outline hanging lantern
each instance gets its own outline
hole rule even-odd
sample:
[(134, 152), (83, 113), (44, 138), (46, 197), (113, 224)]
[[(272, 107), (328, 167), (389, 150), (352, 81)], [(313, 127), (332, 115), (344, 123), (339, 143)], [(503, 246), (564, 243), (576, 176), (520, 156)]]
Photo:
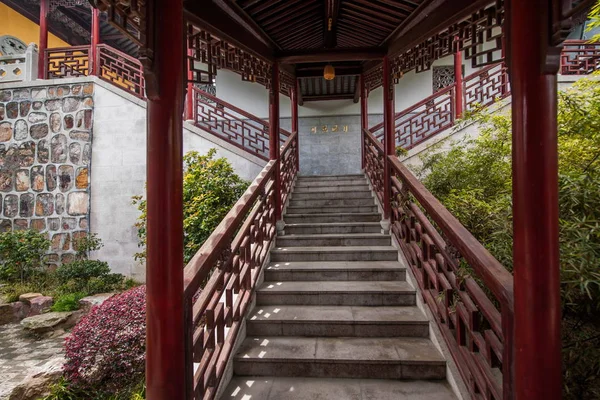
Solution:
[(335, 77), (335, 72), (334, 67), (330, 64), (329, 64), (325, 66), (323, 75), (325, 80), (333, 80)]

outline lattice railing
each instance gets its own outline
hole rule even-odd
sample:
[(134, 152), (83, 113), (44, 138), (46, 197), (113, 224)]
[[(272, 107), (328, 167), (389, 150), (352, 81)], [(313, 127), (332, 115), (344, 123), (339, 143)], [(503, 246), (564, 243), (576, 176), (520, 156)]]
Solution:
[[(209, 132), (233, 145), (238, 147), (265, 160), (269, 160), (269, 123), (247, 112), (201, 90), (193, 87), (194, 103), (193, 116), (194, 124), (200, 128)], [(291, 134), (280, 128), (280, 140), (283, 144)]]
[(463, 85), (464, 106), (466, 110), (472, 110), (478, 107), (487, 107), (510, 95), (510, 88), (507, 70), (505, 64), (501, 63), (495, 65), (489, 66), (464, 78)]
[(279, 165), (275, 160), (269, 161), (262, 171), (184, 269), (184, 290), (186, 334), (186, 368), (188, 387), (188, 398), (210, 400), (214, 398), (219, 384), (224, 375), (226, 364), (233, 350), (243, 318), (249, 306), (258, 278), (266, 260), (276, 232), (276, 208), (275, 178), (279, 166), (282, 189), (280, 206), (283, 206), (297, 173), (297, 134), (295, 131), (284, 145)]
[(122, 52), (104, 44), (100, 44), (97, 48), (97, 53), (98, 73), (100, 78), (135, 95), (140, 98), (145, 98), (145, 85), (143, 73), (143, 66), (138, 60)]
[(591, 73), (600, 69), (600, 43), (591, 43), (581, 40), (569, 40), (564, 42), (564, 45), (561, 54), (561, 62), (560, 73), (564, 75), (586, 75)]
[[(449, 86), (437, 92), (433, 95), (410, 107), (396, 114), (395, 119), (395, 130), (396, 146), (400, 146), (405, 149), (409, 149), (431, 137), (453, 126), (455, 119), (454, 106), (455, 86)], [(383, 122), (370, 129), (371, 131), (378, 140), (383, 141)]]
[[(430, 309), (471, 394), (475, 398), (500, 400), (511, 396), (512, 381), (513, 289), (513, 277), (411, 173), (395, 156), (389, 156), (391, 197), (390, 230), (400, 245), (402, 251), (417, 281), (424, 301)], [(379, 142), (366, 130), (365, 135), (365, 162), (367, 176), (383, 204), (384, 151)]]
[(55, 48), (46, 49), (44, 56), (45, 60), (44, 64), (45, 68), (44, 75), (46, 79), (51, 79), (86, 76), (89, 75), (91, 66), (90, 59), (90, 46), (71, 46), (73, 47)]

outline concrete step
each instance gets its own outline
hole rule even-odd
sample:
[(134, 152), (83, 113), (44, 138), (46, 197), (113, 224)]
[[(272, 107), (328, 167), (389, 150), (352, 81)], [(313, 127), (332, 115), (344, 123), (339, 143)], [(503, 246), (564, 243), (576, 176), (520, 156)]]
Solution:
[(291, 199), (295, 200), (310, 199), (316, 200), (327, 199), (353, 199), (366, 198), (373, 199), (372, 191), (368, 190), (357, 190), (353, 189), (348, 191), (330, 190), (324, 191), (326, 190), (311, 192), (313, 191), (306, 191), (308, 192), (294, 190), (291, 195)]
[(341, 185), (319, 186), (302, 186), (296, 185), (294, 189), (294, 193), (299, 193), (326, 192), (330, 191), (345, 192), (362, 191), (369, 190), (368, 184), (364, 183), (365, 184), (353, 185)]
[(336, 214), (341, 213), (375, 213), (378, 211), (377, 206), (373, 204), (368, 206), (333, 206), (311, 207), (300, 207), (288, 206), (285, 213), (289, 215), (294, 214), (323, 214), (332, 213)]
[(377, 222), (381, 221), (382, 216), (378, 213), (341, 213), (333, 214), (329, 213), (327, 214), (295, 214), (291, 215), (287, 214), (283, 217), (286, 224), (304, 223), (328, 223), (351, 222)]
[(421, 338), (339, 338), (279, 337), (248, 337), (242, 344), (234, 359), (234, 373), (239, 376), (277, 376), (334, 378), (421, 379), (444, 379), (446, 375), (446, 363), (441, 354), (429, 339)]
[(380, 281), (404, 281), (406, 278), (406, 269), (398, 261), (377, 261), (363, 262), (341, 261), (322, 261), (318, 262), (288, 262), (282, 263), (274, 262), (269, 264), (265, 270), (265, 280), (270, 281)]
[(297, 180), (298, 182), (317, 181), (338, 181), (346, 179), (366, 179), (365, 175), (361, 174), (349, 174), (347, 175), (304, 175), (298, 176)]
[(223, 400), (377, 400), (455, 400), (453, 393), (447, 382), (418, 380), (411, 381), (364, 379), (347, 379), (261, 376), (241, 377), (234, 377), (220, 399)]
[(279, 304), (296, 305), (336, 305), (359, 306), (403, 306), (416, 304), (416, 292), (408, 282), (402, 281), (395, 282), (389, 281), (308, 281), (289, 282), (267, 281), (257, 291), (257, 304), (264, 305), (275, 305)]
[(316, 246), (310, 246), (308, 247), (289, 247), (285, 248), (279, 247), (274, 248), (271, 252), (271, 261), (276, 262), (281, 261), (285, 262), (296, 261), (398, 261), (398, 250), (391, 246), (330, 246), (326, 247)]
[(289, 207), (313, 207), (336, 206), (371, 206), (375, 205), (374, 198), (361, 198), (355, 199), (343, 198), (338, 199), (323, 199), (319, 200), (311, 199), (294, 200), (290, 200)]
[(331, 187), (353, 185), (367, 185), (367, 180), (363, 177), (361, 178), (342, 178), (338, 180), (298, 180), (296, 184), (296, 188), (305, 187)]
[(333, 306), (273, 305), (257, 306), (250, 315), (247, 322), (247, 334), (255, 336), (296, 336), (319, 337), (429, 337), (429, 322), (421, 310), (417, 306), (394, 307)]
[(380, 222), (348, 222), (346, 223), (309, 223), (287, 224), (285, 226), (285, 234), (332, 234), (355, 233), (380, 233), (382, 230)]
[(276, 247), (298, 247), (321, 246), (391, 246), (391, 238), (389, 234), (373, 233), (366, 234), (319, 234), (297, 235), (292, 235), (278, 236), (276, 239)]

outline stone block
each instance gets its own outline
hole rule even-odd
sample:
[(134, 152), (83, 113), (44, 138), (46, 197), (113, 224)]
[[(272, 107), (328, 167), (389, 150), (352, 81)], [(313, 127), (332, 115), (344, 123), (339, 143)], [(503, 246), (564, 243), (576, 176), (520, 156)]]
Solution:
[(1, 103), (0, 104), (0, 121), (2, 121), (6, 118), (6, 114), (5, 105)]
[(12, 99), (12, 91), (10, 90), (0, 90), (0, 101), (4, 102), (9, 101)]
[(80, 164), (81, 160), (81, 146), (79, 143), (75, 142), (69, 145), (69, 159), (71, 163), (76, 164)]
[(0, 232), (6, 232), (11, 230), (12, 228), (12, 220), (8, 219), (0, 219)]
[(58, 171), (59, 187), (62, 192), (66, 192), (72, 189), (74, 182), (74, 170), (73, 166), (69, 165), (60, 165)]
[(89, 225), (87, 217), (82, 217), (84, 218), (80, 218), (79, 223), (79, 228), (87, 230), (89, 227)]
[(88, 144), (85, 144), (82, 155), (82, 164), (87, 165), (89, 165), (91, 160), (91, 146), (88, 142)]
[(56, 212), (58, 215), (62, 215), (64, 213), (65, 209), (65, 197), (62, 193), (58, 193), (56, 196)]
[(22, 100), (31, 99), (30, 89), (15, 89), (13, 93), (13, 99), (16, 100)]
[(42, 166), (34, 166), (31, 170), (31, 175), (32, 189), (37, 192), (40, 192), (44, 190), (45, 186), (44, 171), (44, 167)]
[(12, 123), (8, 122), (3, 122), (1, 123), (0, 124), (0, 142), (7, 142), (11, 140), (13, 136), (13, 132)]
[(82, 91), (82, 85), (73, 85), (71, 88), (71, 93), (75, 96), (80, 95)]
[(58, 133), (61, 129), (62, 123), (60, 114), (55, 112), (51, 114), (50, 119), (50, 128), (53, 133)]
[(56, 96), (61, 97), (65, 96), (70, 94), (70, 87), (68, 86), (60, 86), (56, 88)]
[(48, 218), (47, 223), (48, 221), (48, 230), (51, 231), (58, 231), (60, 228), (60, 219), (58, 218)]
[(71, 129), (74, 127), (74, 119), (72, 115), (70, 114), (68, 114), (64, 116), (64, 127), (66, 130)]
[(59, 134), (52, 137), (51, 142), (51, 161), (54, 163), (62, 163), (66, 162), (68, 150), (67, 145), (67, 137), (63, 134)]
[[(28, 117), (27, 119), (29, 123), (35, 124), (48, 121), (47, 120), (47, 114), (43, 112), (32, 112)], [(20, 116), (24, 117), (24, 114)]]
[(49, 132), (49, 127), (47, 123), (40, 123), (42, 124), (32, 125), (30, 128), (30, 134), (33, 139), (41, 139), (47, 136)]
[(46, 182), (47, 190), (49, 191), (53, 191), (56, 189), (57, 185), (57, 173), (56, 166), (51, 164), (46, 167)]
[(89, 130), (92, 126), (92, 112), (91, 108), (86, 110), (82, 110), (77, 112), (76, 116), (75, 123), (76, 128), (81, 129)]
[(34, 110), (41, 110), (44, 104), (42, 101), (34, 101), (32, 104), (33, 111)]
[(90, 133), (88, 132), (80, 131), (76, 130), (72, 130), (69, 134), (69, 137), (74, 140), (89, 141), (90, 139)]
[(47, 90), (44, 88), (34, 88), (33, 90), (32, 88), (31, 95), (32, 99), (43, 99), (47, 97)]
[(16, 217), (19, 211), (19, 200), (17, 195), (11, 194), (9, 194), (5, 196), (3, 210), (4, 208), (4, 216), (10, 218)]
[(42, 231), (46, 230), (46, 220), (42, 218), (38, 219), (32, 219), (30, 225), (30, 229), (38, 231)]
[(21, 169), (16, 172), (15, 186), (17, 191), (25, 191), (29, 190), (30, 186), (30, 181), (29, 170), (25, 169)]
[(11, 191), (13, 187), (13, 176), (11, 172), (9, 171), (0, 171), (0, 191), (7, 192)]
[(74, 254), (70, 253), (66, 253), (68, 254), (63, 254), (61, 257), (61, 263), (63, 264), (67, 264), (73, 262), (75, 259)]
[(83, 85), (83, 94), (88, 96), (93, 94), (94, 92), (94, 87), (92, 83), (87, 83)]
[(35, 158), (35, 141), (26, 141), (28, 142), (21, 143), (18, 148), (17, 152), (17, 156), (18, 162), (20, 167), (29, 167), (34, 164)]
[(47, 111), (56, 111), (60, 109), (62, 105), (62, 101), (58, 99), (54, 99), (50, 100), (46, 100), (45, 103), (45, 107)]
[(99, 306), (109, 299), (115, 295), (115, 293), (102, 293), (82, 298), (79, 302), (80, 308), (83, 311), (87, 313), (95, 306)]
[(30, 304), (31, 300), (32, 300), (38, 297), (42, 297), (43, 295), (40, 293), (28, 292), (30, 293), (21, 294), (19, 297), (19, 301), (23, 302), (27, 304)]
[(54, 212), (54, 195), (50, 193), (44, 193), (42, 194), (38, 194), (36, 198), (36, 204), (35, 208), (36, 212), (36, 216), (51, 216)]
[(83, 100), (83, 106), (87, 108), (92, 108), (94, 105), (94, 101), (92, 97), (88, 97)]
[(18, 117), (19, 110), (17, 102), (11, 102), (6, 105), (6, 114), (7, 118), (12, 119), (14, 119)]
[(30, 310), (28, 316), (39, 315), (50, 310), (54, 302), (52, 297), (48, 296), (40, 296), (30, 300)]
[[(62, 226), (63, 230), (71, 230), (76, 229), (77, 225), (77, 219), (73, 217), (65, 217), (63, 218), (62, 219)], [(75, 240), (75, 232), (73, 235), (73, 239)]]
[(0, 304), (0, 325), (11, 323), (15, 323), (21, 320), (23, 316), (22, 315), (22, 310), (25, 306), (23, 303), (19, 302)]
[(67, 211), (69, 215), (87, 215), (89, 208), (89, 194), (85, 192), (73, 192), (68, 194)]
[(29, 223), (27, 219), (14, 219), (13, 228), (15, 230), (24, 230), (28, 229), (29, 225)]
[(31, 101), (23, 101), (19, 103), (20, 115), (22, 117), (26, 117), (30, 111), (31, 109), (31, 105), (32, 105)]
[(20, 119), (15, 122), (14, 129), (14, 139), (17, 140), (23, 140), (27, 139), (29, 131), (27, 122), (23, 119)]
[(79, 107), (81, 102), (80, 98), (76, 97), (67, 97), (63, 99), (63, 104), (62, 108), (63, 112), (67, 113), (76, 111)]
[(43, 164), (48, 163), (49, 159), (49, 154), (50, 154), (48, 142), (46, 139), (41, 139), (38, 143), (37, 162)]
[(34, 210), (34, 194), (29, 193), (25, 193), (25, 194), (20, 195), (20, 202), (19, 200), (20, 206), (19, 215), (22, 217), (29, 217), (33, 216)]
[(76, 188), (79, 189), (87, 189), (89, 184), (88, 169), (88, 168), (83, 167), (85, 168), (78, 168), (76, 178)]
[(21, 326), (27, 330), (36, 333), (43, 333), (58, 329), (66, 329), (75, 325), (69, 323), (70, 318), (73, 316), (74, 312), (51, 312), (49, 313), (43, 314), (25, 318), (21, 322)]
[(52, 236), (51, 243), (51, 248), (53, 251), (68, 250), (69, 250), (70, 246), (70, 234), (68, 233), (57, 233)]

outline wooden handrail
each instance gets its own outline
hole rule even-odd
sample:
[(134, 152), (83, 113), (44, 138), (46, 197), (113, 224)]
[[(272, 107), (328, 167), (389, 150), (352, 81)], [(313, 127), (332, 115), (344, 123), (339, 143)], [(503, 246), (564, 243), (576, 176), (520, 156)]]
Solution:
[(402, 178), (403, 182), (408, 186), (410, 192), (447, 237), (474, 269), (477, 275), (483, 279), (485, 286), (491, 290), (502, 305), (508, 307), (507, 311), (513, 312), (514, 306), (514, 290), (512, 274), (499, 262), (488, 251), (442, 204), (438, 199), (434, 197), (416, 177), (394, 156), (389, 156), (390, 165)]
[[(256, 122), (268, 127), (268, 122), (260, 118), (237, 107), (219, 98), (201, 90), (193, 86), (193, 92), (218, 104), (220, 104), (249, 119)], [(194, 98), (198, 98), (195, 95)]]
[(283, 156), (287, 151), (292, 144), (293, 140), (297, 137), (298, 133), (297, 130), (296, 132), (292, 132), (280, 150), (280, 154)]
[(370, 129), (364, 129), (364, 133), (366, 138), (368, 138), (371, 143), (375, 146), (381, 155), (385, 154), (384, 153), (384, 148), (382, 142), (381, 142), (375, 138)]
[(184, 268), (184, 296), (187, 298), (194, 296), (201, 283), (207, 276), (225, 248), (231, 244), (231, 240), (252, 207), (255, 201), (262, 192), (275, 170), (276, 160), (271, 160), (267, 164), (213, 232), (190, 261)]

